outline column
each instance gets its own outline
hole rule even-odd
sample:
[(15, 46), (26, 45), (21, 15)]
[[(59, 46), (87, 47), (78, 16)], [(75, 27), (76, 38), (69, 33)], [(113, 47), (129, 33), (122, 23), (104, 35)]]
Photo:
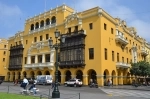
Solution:
[(88, 75), (83, 75), (83, 85), (88, 85), (89, 81), (88, 80)]
[(13, 81), (13, 75), (11, 73), (9, 80), (9, 81)]
[(98, 86), (104, 86), (104, 75), (98, 74), (100, 75), (95, 75), (97, 76), (97, 80)]
[(45, 63), (45, 54), (42, 54), (42, 63)]
[(53, 63), (54, 63), (54, 57), (55, 49), (53, 47), (50, 51), (50, 62)]
[(28, 55), (27, 60), (27, 64), (31, 64), (31, 57), (32, 56)]
[(38, 55), (35, 55), (35, 63), (38, 63)]
[(66, 75), (61, 75), (61, 83), (62, 85), (65, 81), (65, 79)]
[(117, 81), (117, 79), (118, 81), (117, 76), (111, 76), (113, 77), (112, 82), (113, 80), (113, 84), (114, 86), (118, 85)]
[(15, 80), (18, 79), (18, 75), (15, 75)]

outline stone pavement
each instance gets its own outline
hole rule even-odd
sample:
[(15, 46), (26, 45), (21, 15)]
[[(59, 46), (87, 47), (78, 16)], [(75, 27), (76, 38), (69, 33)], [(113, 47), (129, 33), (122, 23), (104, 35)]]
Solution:
[(110, 89), (108, 88), (115, 89), (122, 89), (133, 90), (137, 90), (150, 91), (150, 86), (143, 86), (135, 87), (131, 85), (120, 85), (116, 86), (105, 86), (101, 88), (106, 88)]

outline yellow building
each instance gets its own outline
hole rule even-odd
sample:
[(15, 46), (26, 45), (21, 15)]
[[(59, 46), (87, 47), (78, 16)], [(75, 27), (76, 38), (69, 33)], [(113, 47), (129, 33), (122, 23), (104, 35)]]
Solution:
[(7, 70), (6, 63), (7, 61), (5, 60), (9, 59), (7, 57), (8, 46), (8, 42), (7, 39), (0, 38), (0, 57), (1, 55), (0, 60), (0, 69), (1, 67), (0, 72), (0, 79), (6, 79), (4, 77), (6, 76)]
[(55, 43), (54, 33), (57, 28), (62, 34), (66, 34), (66, 42), (60, 46), (59, 55), (59, 70), (58, 74), (59, 82), (63, 83), (71, 78), (78, 78), (82, 80), (84, 85), (88, 85), (90, 79), (96, 80), (100, 86), (104, 86), (108, 79), (112, 79), (114, 85), (130, 84), (132, 79), (132, 78), (129, 72), (130, 62), (136, 62), (145, 59), (148, 54), (145, 49), (143, 51), (143, 45), (144, 39), (137, 35), (136, 29), (133, 27), (128, 27), (125, 21), (118, 18), (114, 18), (111, 16), (101, 8), (97, 7), (80, 12), (76, 12), (71, 8), (65, 5), (63, 5), (33, 17), (26, 20), (25, 23), (24, 31), (16, 33), (15, 36), (9, 38), (9, 43), (8, 47), (10, 51), (9, 58), (7, 63), (8, 69), (6, 80), (12, 81), (16, 79), (22, 79), (24, 76), (28, 78), (34, 78), (38, 75), (54, 75), (55, 71), (54, 62), (55, 64), (55, 49), (49, 48), (48, 41), (51, 36)]

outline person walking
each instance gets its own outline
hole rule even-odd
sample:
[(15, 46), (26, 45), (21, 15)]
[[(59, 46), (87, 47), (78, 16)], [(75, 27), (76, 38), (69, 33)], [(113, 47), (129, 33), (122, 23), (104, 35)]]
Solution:
[(28, 90), (30, 90), (30, 93), (32, 90), (34, 96), (35, 95), (38, 93), (36, 92), (37, 88), (35, 86), (36, 83), (34, 81), (33, 83)]
[(23, 81), (21, 85), (25, 90), (28, 84), (29, 84), (28, 80), (24, 77)]

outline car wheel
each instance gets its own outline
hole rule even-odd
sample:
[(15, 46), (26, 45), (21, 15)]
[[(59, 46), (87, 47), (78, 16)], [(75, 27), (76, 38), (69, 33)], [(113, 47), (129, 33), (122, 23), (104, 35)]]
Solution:
[(67, 84), (63, 84), (65, 85), (66, 88), (67, 86)]
[(76, 83), (75, 85), (74, 83), (74, 87), (77, 87)]

